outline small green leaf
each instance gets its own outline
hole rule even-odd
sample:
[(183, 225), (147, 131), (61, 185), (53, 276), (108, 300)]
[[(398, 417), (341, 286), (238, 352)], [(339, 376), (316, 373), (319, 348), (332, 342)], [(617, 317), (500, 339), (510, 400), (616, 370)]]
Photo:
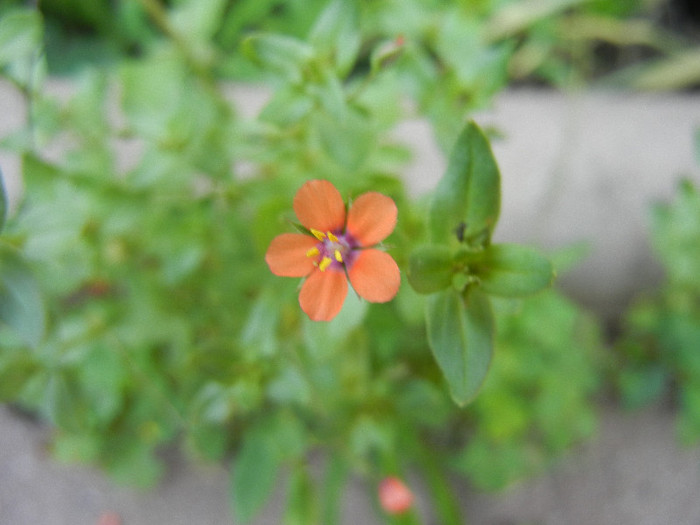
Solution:
[(226, 0), (188, 0), (183, 2), (179, 2), (170, 12), (170, 16), (173, 27), (177, 29), (180, 34), (185, 35), (192, 41), (205, 41), (210, 39), (221, 25), (224, 12), (226, 5)]
[(371, 54), (370, 59), (370, 71), (374, 74), (396, 62), (403, 53), (405, 48), (403, 38), (400, 37), (393, 40), (385, 42), (374, 49)]
[(25, 60), (31, 57), (40, 50), (42, 38), (42, 27), (41, 16), (36, 9), (20, 8), (9, 11), (0, 18), (0, 67), (4, 66), (13, 62)]
[(261, 425), (246, 433), (242, 446), (235, 460), (231, 481), (231, 496), (234, 518), (236, 523), (248, 523), (258, 512), (270, 496), (276, 480), (281, 463), (281, 458), (276, 448), (273, 435), (269, 433), (268, 425)]
[(6, 11), (0, 18), (0, 67), (4, 75), (26, 89), (35, 90), (45, 75), (45, 63), (41, 58), (43, 24), (38, 9), (18, 8)]
[(287, 506), (284, 518), (284, 525), (306, 525), (318, 523), (319, 508), (318, 501), (313, 479), (311, 478), (305, 465), (299, 465), (293, 471), (290, 478), (289, 497), (287, 502)]
[(437, 243), (446, 243), (452, 238), (462, 242), (477, 241), (487, 245), (500, 213), (500, 173), (488, 141), (478, 126), (473, 121), (468, 123), (460, 135), (450, 155), (447, 170), (437, 186), (430, 209), (429, 223), (432, 240)]
[(416, 248), (410, 255), (407, 277), (410, 284), (418, 293), (425, 294), (433, 293), (449, 287), (452, 282), (454, 270), (454, 259), (452, 251), (449, 247), (442, 245), (426, 245)]
[(453, 399), (458, 405), (463, 406), (470, 402), (478, 392), (483, 383), (489, 368), (493, 351), (494, 326), (492, 309), (489, 299), (476, 289), (469, 290), (464, 296), (453, 290), (448, 289), (429, 296), (426, 305), (426, 323), (429, 344), (437, 362), (449, 386)]
[(283, 75), (293, 83), (300, 83), (303, 78), (305, 68), (314, 56), (314, 50), (310, 45), (300, 40), (287, 36), (267, 34), (253, 34), (242, 42), (242, 53), (264, 69)]
[(359, 19), (359, 14), (356, 0), (334, 0), (328, 4), (317, 20), (309, 36), (309, 42), (322, 52), (332, 52), (334, 56), (334, 62), (341, 76), (347, 73), (352, 67), (357, 57), (361, 42), (361, 37), (358, 29)]
[(553, 278), (553, 272), (551, 264), (540, 252), (530, 247), (514, 244), (499, 244), (489, 246), (481, 255), (476, 266), (472, 271), (480, 278), (481, 289), (487, 293), (505, 297), (520, 297), (534, 293), (550, 285)]
[(3, 174), (0, 168), (0, 234), (4, 227), (7, 216), (8, 202), (7, 194), (5, 189), (4, 178)]
[(45, 326), (44, 307), (38, 285), (26, 262), (14, 248), (4, 244), (0, 244), (0, 322), (7, 324), (31, 346), (37, 346), (43, 337)]

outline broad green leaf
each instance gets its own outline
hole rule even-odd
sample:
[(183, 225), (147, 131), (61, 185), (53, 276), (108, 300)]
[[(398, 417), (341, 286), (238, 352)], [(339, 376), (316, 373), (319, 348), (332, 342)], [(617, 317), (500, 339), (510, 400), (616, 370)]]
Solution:
[(251, 429), (246, 433), (242, 446), (235, 459), (231, 481), (231, 499), (235, 523), (248, 523), (258, 512), (270, 496), (276, 480), (281, 464), (281, 456), (276, 448), (275, 437), (271, 432), (272, 428), (263, 428), (270, 425), (262, 425), (257, 428)]
[(0, 234), (4, 228), (5, 222), (7, 217), (8, 201), (7, 195), (4, 182), (4, 178), (1, 168), (0, 171)]
[(429, 223), (432, 240), (437, 243), (446, 243), (451, 238), (465, 242), (488, 241), (496, 224), (500, 210), (500, 173), (488, 141), (478, 126), (473, 121), (468, 123), (458, 138), (450, 156), (446, 172), (437, 186), (430, 209)]
[(491, 305), (488, 298), (477, 290), (471, 290), (464, 295), (450, 289), (428, 296), (426, 304), (426, 322), (428, 341), (434, 356), (449, 386), (452, 397), (458, 405), (463, 406), (472, 400), (478, 392), (485, 379), (490, 365), (493, 348), (494, 325)]
[(32, 346), (37, 346), (43, 337), (45, 326), (45, 317), (43, 301), (38, 285), (28, 265), (15, 249), (5, 244), (0, 244), (0, 322), (7, 324), (28, 344)]
[(332, 0), (320, 15), (309, 36), (309, 42), (322, 52), (333, 52), (335, 64), (340, 75), (344, 76), (352, 67), (357, 57), (361, 42), (361, 38), (358, 26), (359, 22), (358, 6), (356, 0)]
[(478, 262), (472, 270), (480, 279), (481, 289), (487, 293), (505, 297), (520, 297), (534, 293), (550, 285), (554, 276), (551, 264), (540, 252), (533, 248), (526, 246), (514, 244), (498, 244), (487, 247), (481, 255)]
[(407, 277), (410, 284), (418, 293), (427, 294), (433, 293), (445, 289), (451, 285), (454, 271), (454, 257), (452, 251), (449, 247), (442, 245), (427, 245), (416, 248), (410, 255)]

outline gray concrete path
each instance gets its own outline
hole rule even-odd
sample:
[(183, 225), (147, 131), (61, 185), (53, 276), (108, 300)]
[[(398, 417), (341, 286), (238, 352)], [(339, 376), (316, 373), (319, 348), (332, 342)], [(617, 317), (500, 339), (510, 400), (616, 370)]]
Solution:
[[(501, 493), (488, 495), (461, 488), (463, 506), (471, 525), (508, 525), (531, 524), (554, 525), (697, 525), (700, 521), (700, 448), (682, 448), (676, 445), (672, 418), (666, 409), (655, 408), (635, 413), (624, 413), (610, 408), (603, 412), (601, 427), (597, 437), (575, 449), (542, 475), (522, 482)], [(188, 464), (173, 454), (166, 477), (156, 489), (146, 492), (115, 486), (98, 471), (88, 467), (58, 464), (47, 457), (46, 447), (49, 431), (0, 407), (0, 525), (96, 525), (100, 514), (113, 511), (121, 516), (124, 525), (221, 525), (232, 522), (227, 496), (228, 476), (222, 467)], [(342, 525), (371, 525), (378, 524), (363, 486), (357, 481), (348, 485)], [(268, 507), (252, 525), (275, 525), (281, 523), (281, 510), (285, 496), (282, 483)], [(418, 501), (424, 511), (426, 502)]]

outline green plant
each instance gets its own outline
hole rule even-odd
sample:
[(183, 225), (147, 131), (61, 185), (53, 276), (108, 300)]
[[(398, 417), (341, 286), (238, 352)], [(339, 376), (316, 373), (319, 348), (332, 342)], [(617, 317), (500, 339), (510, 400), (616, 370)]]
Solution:
[[(8, 221), (3, 242), (24, 254), (46, 299), (46, 330), (33, 330), (31, 345), (3, 326), (0, 333), (0, 375), (14, 378), (1, 389), (2, 400), (34, 410), (54, 426), (53, 453), (63, 460), (98, 463), (119, 481), (149, 487), (163, 470), (159, 449), (177, 441), (189, 455), (226, 464), (232, 459), (231, 494), (236, 520), (249, 521), (265, 502), (281, 472), (289, 472), (289, 498), (284, 517), (288, 523), (336, 523), (343, 486), (349, 474), (365, 477), (373, 493), (385, 478), (403, 478), (411, 468), (424, 475), (441, 523), (462, 523), (461, 512), (447, 479), (456, 456), (460, 469), (480, 485), (497, 487), (537, 467), (527, 456), (545, 458), (584, 436), (591, 426), (592, 350), (596, 343), (576, 309), (553, 292), (526, 298), (549, 286), (554, 273), (548, 259), (531, 247), (491, 242), (500, 209), (500, 173), (486, 136), (460, 112), (447, 171), (428, 204), (407, 197), (399, 174), (408, 152), (390, 138), (393, 127), (405, 117), (399, 89), (415, 50), (400, 40), (377, 42), (370, 51), (370, 67), (361, 69), (363, 23), (356, 3), (336, 1), (322, 11), (306, 38), (264, 33), (248, 35), (242, 50), (267, 76), (275, 89), (259, 115), (244, 119), (218, 80), (222, 59), (211, 47), (219, 21), (193, 0), (170, 10), (155, 2), (143, 2), (167, 38), (154, 39), (142, 57), (126, 59), (116, 67), (88, 70), (77, 78), (69, 101), (58, 101), (42, 89), (37, 35), (41, 35), (41, 20), (33, 10), (6, 13), (24, 26), (0, 22), (0, 41), (10, 43), (0, 65), (25, 96), (29, 107), (28, 126), (2, 140), (22, 157), (26, 192), (16, 215)], [(293, 196), (309, 179), (330, 181), (343, 197), (361, 199), (364, 192), (380, 193), (395, 204), (399, 219), (385, 246), (406, 278), (393, 301), (371, 305), (350, 294), (332, 323), (312, 322), (297, 303), (297, 283), (271, 274), (264, 256), (275, 236), (293, 227)], [(479, 448), (520, 452), (523, 460), (485, 472), (470, 459)], [(319, 449), (324, 452), (323, 483), (314, 482), (309, 457)], [(414, 508), (386, 520), (418, 521)], [(570, 336), (579, 341), (580, 351), (568, 356)], [(542, 317), (548, 317), (549, 332), (534, 331)], [(465, 408), (490, 376), (482, 398)], [(532, 404), (524, 407), (520, 396), (531, 396)], [(315, 239), (333, 239), (326, 230)]]
[(617, 346), (620, 360), (619, 387), (624, 402), (631, 407), (637, 407), (657, 399), (665, 393), (671, 392), (679, 407), (678, 430), (683, 442), (696, 442), (700, 436), (700, 363), (697, 350), (700, 346), (700, 193), (690, 181), (686, 180), (680, 186), (675, 202), (653, 207), (651, 232), (653, 245), (665, 271), (665, 280), (660, 290), (639, 299), (626, 314), (622, 336)]

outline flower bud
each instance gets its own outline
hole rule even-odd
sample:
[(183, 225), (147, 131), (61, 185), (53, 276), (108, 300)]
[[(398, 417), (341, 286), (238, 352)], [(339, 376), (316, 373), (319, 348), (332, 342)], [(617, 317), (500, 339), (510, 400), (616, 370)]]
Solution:
[(397, 515), (402, 514), (411, 508), (414, 498), (412, 493), (408, 487), (399, 478), (393, 477), (387, 477), (380, 483), (378, 491), (379, 499), (381, 507), (390, 515)]

